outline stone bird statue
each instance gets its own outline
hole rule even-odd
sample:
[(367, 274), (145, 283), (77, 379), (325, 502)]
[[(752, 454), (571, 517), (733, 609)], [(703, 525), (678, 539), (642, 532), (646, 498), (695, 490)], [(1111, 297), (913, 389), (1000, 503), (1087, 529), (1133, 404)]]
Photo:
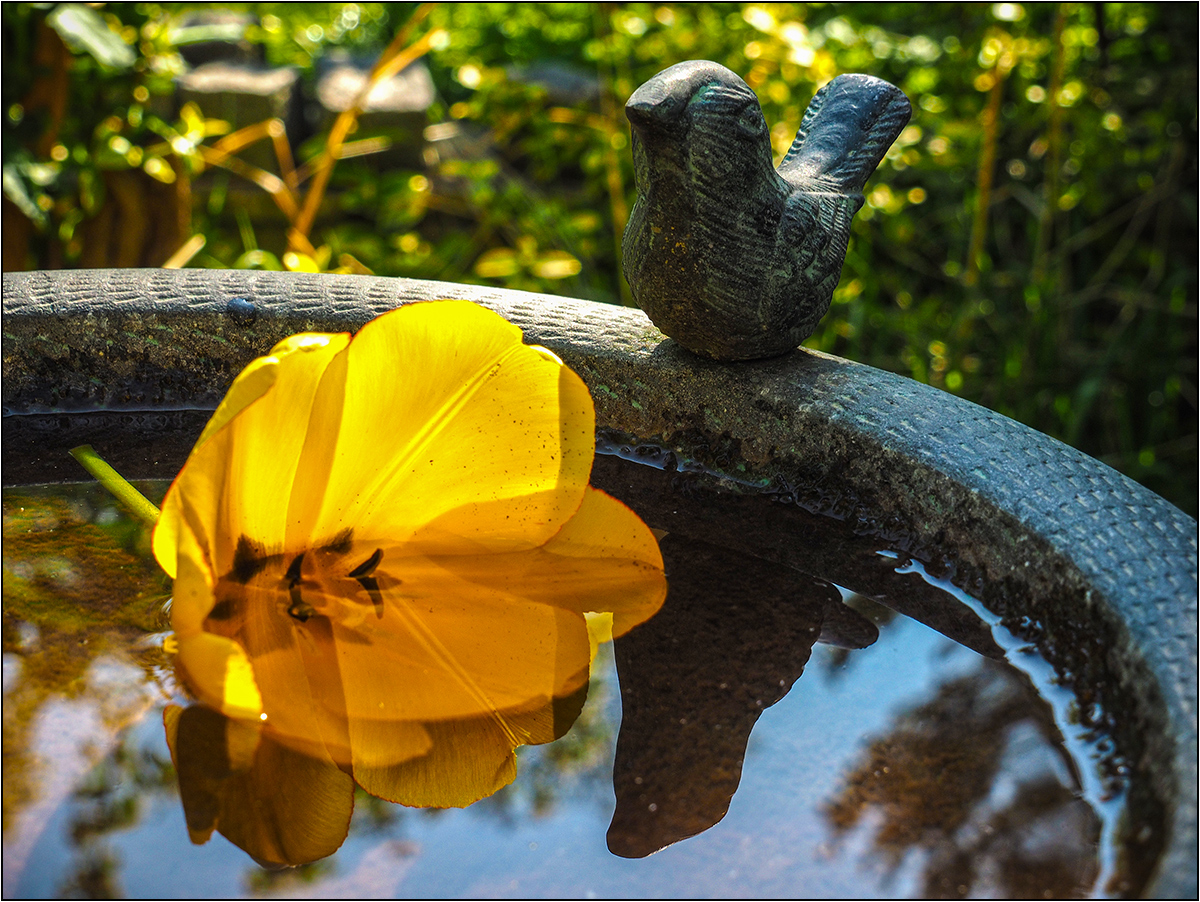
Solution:
[(903, 92), (885, 81), (865, 75), (841, 75), (822, 88), (808, 106), (794, 142), (777, 171), (773, 166), (769, 131), (755, 93), (731, 70), (710, 61), (689, 61), (667, 68), (638, 89), (625, 105), (632, 128), (637, 197), (623, 239), (624, 273), (637, 303), (663, 332), (696, 354), (727, 361), (770, 357), (791, 351), (810, 335), (828, 308), (844, 262), (852, 217), (862, 206), (864, 184), (908, 120), (912, 109)]

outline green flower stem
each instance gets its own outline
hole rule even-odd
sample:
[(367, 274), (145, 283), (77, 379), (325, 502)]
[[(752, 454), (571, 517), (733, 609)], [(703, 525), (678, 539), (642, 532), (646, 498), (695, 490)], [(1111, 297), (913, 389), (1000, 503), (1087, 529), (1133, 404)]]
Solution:
[(71, 449), (69, 453), (113, 495), (129, 510), (151, 525), (157, 524), (160, 513), (159, 509), (154, 505), (98, 455), (90, 445), (82, 445)]

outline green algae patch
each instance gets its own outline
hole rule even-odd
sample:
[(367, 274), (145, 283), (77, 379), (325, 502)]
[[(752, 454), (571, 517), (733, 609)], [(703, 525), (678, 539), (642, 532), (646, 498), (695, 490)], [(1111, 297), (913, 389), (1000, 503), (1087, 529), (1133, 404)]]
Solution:
[(165, 628), (161, 605), (170, 595), (170, 582), (149, 556), (149, 528), (120, 515), (99, 486), (58, 487), (53, 494), (37, 488), (6, 492), (3, 504), (3, 622), (6, 636), (17, 623), (31, 624), (43, 633), (47, 631), (83, 639), (95, 634), (124, 639)]

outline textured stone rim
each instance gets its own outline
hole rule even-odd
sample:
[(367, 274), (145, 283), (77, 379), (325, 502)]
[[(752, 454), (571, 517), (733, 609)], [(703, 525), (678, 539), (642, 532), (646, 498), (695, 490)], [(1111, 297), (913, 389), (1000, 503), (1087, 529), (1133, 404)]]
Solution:
[(5, 415), (105, 409), (152, 410), (214, 407), (236, 372), (278, 340), (297, 331), (347, 331), (402, 303), (452, 297), (469, 299), (496, 311), (523, 328), (527, 341), (553, 349), (586, 380), (596, 402), (598, 426), (661, 443), (743, 483), (764, 485), (881, 535), (926, 561), (953, 567), (955, 581), (1013, 624), (1023, 622), (1081, 698), (1117, 712), (1116, 738), (1132, 765), (1130, 809), (1162, 811), (1168, 833), (1145, 894), (1161, 897), (1197, 896), (1197, 523), (1171, 504), (1088, 456), (986, 409), (909, 379), (804, 349), (766, 362), (723, 364), (702, 360), (665, 339), (640, 312), (566, 298), (446, 283), (369, 277), (202, 270), (106, 270), (3, 275), (3, 402)]

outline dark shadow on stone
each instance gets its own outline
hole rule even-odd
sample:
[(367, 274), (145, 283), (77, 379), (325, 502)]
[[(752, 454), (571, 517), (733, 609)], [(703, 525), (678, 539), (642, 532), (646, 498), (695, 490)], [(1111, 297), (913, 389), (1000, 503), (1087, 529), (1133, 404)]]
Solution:
[(64, 482), (91, 482), (92, 478), (69, 454), (69, 449), (88, 443), (126, 479), (172, 479), (179, 471), (211, 415), (212, 410), (179, 410), (156, 412), (100, 412), (88, 414), (41, 414), (4, 417), (3, 480), (4, 486)]

